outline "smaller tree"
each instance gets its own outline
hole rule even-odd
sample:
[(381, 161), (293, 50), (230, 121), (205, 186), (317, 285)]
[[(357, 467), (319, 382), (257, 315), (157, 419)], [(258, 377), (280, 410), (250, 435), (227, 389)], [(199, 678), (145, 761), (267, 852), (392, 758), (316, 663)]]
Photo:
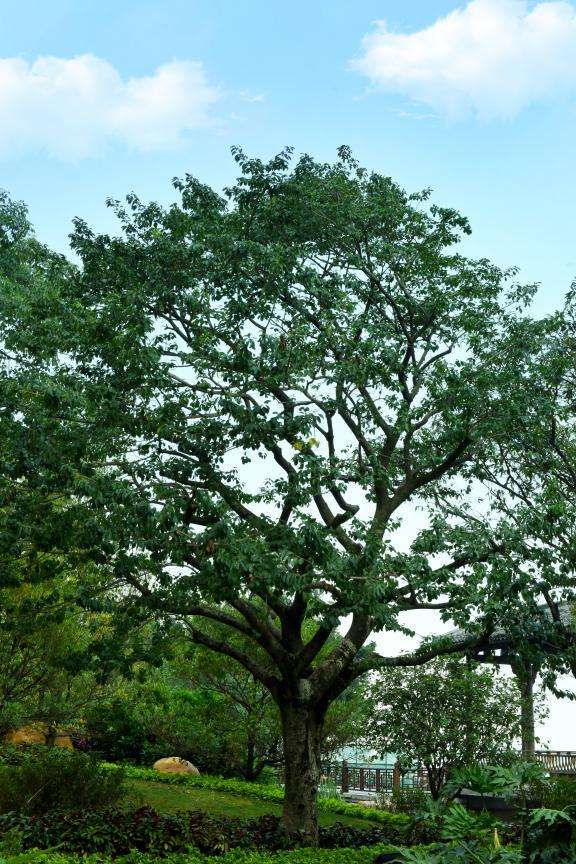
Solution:
[(370, 689), (377, 709), (368, 726), (367, 735), (370, 745), (383, 752), (395, 752), (401, 765), (421, 764), (425, 768), (432, 797), (436, 800), (451, 770), (476, 762), (496, 763), (511, 755), (513, 744), (520, 734), (519, 694), (513, 680), (493, 670), (473, 665), (465, 659), (437, 659), (423, 667), (392, 670), (379, 674)]
[[(268, 690), (239, 665), (230, 663), (226, 657), (177, 637), (165, 650), (163, 665), (154, 670), (145, 664), (139, 668), (134, 680), (118, 688), (115, 706), (109, 706), (126, 725), (128, 714), (140, 730), (142, 740), (153, 741), (159, 746), (169, 746), (176, 755), (184, 756), (206, 771), (239, 775), (250, 781), (257, 780), (266, 766), (281, 768), (283, 760), (281, 719), (277, 707)], [(341, 749), (355, 742), (362, 736), (370, 707), (365, 678), (356, 680), (328, 709), (320, 744), (321, 760), (329, 761)], [(91, 713), (91, 730), (102, 744), (102, 721), (107, 713), (106, 706), (100, 706)], [(230, 638), (230, 643), (242, 650), (249, 650), (248, 640), (241, 636)], [(325, 650), (331, 650), (339, 640), (333, 636)], [(215, 626), (206, 631), (216, 636), (219, 629)], [(93, 721), (99, 718), (98, 731)]]
[[(12, 575), (18, 577), (19, 583), (12, 587), (0, 587), (0, 736), (21, 726), (38, 724), (46, 730), (48, 743), (52, 743), (59, 731), (77, 729), (81, 724), (86, 707), (102, 697), (108, 675), (106, 654), (110, 654), (109, 641), (111, 634), (108, 616), (82, 608), (77, 604), (80, 570), (73, 570), (77, 564), (76, 557), (35, 548), (30, 542), (12, 564)], [(58, 574), (50, 580), (46, 574), (53, 570)], [(0, 509), (0, 529), (3, 524), (4, 510)]]

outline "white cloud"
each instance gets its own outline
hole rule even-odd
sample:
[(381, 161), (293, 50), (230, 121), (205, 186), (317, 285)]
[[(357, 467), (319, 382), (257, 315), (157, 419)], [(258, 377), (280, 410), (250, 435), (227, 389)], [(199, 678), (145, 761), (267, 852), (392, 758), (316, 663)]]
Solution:
[(369, 78), (375, 87), (405, 95), (432, 108), (440, 114), (453, 118), (472, 113), (487, 119), (512, 117), (529, 105), (566, 99), (576, 93), (576, 8), (571, 2), (541, 2), (529, 4), (523, 0), (472, 0), (468, 4), (437, 20), (427, 28), (408, 34), (392, 32), (385, 21), (376, 22), (376, 30), (363, 39), (364, 54), (350, 65)]
[(240, 90), (240, 96), (244, 101), (252, 103), (263, 102), (265, 101), (265, 95), (261, 93), (253, 94), (248, 90)]
[(220, 97), (220, 91), (209, 83), (201, 63), (194, 61), (173, 61), (157, 68), (152, 75), (123, 79), (113, 65), (98, 57), (87, 54), (68, 59), (42, 56), (31, 64), (19, 58), (0, 58), (0, 154), (5, 155), (22, 152), (45, 152), (60, 159), (76, 159), (99, 154), (111, 143), (119, 143), (140, 151), (170, 150), (184, 141), (193, 130), (215, 124), (210, 109)]

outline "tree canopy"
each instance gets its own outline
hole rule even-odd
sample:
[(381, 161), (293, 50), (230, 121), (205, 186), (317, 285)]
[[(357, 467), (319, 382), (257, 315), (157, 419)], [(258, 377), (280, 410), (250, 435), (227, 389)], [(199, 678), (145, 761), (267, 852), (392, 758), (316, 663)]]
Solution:
[[(553, 321), (537, 322), (525, 312), (534, 289), (516, 284), (516, 272), (465, 257), (457, 247), (470, 226), (456, 211), (429, 203), (429, 193), (408, 194), (387, 177), (362, 169), (344, 147), (333, 165), (284, 152), (267, 163), (234, 151), (241, 177), (222, 195), (190, 176), (174, 182), (181, 200), (166, 209), (129, 195), (125, 204), (111, 202), (123, 228), (120, 236), (98, 235), (78, 219), (71, 241), (81, 265), (48, 284), (11, 281), (4, 288), (5, 339), (17, 363), (49, 375), (61, 425), (80, 455), (66, 485), (72, 500), (85, 503), (98, 530), (103, 575), (117, 608), (129, 617), (150, 614), (183, 618), (193, 641), (237, 661), (273, 694), (282, 718), (286, 767), (285, 825), (314, 839), (319, 743), (327, 707), (368, 669), (417, 665), (437, 656), (484, 644), (515, 599), (508, 590), (518, 551), (502, 556), (502, 544), (486, 533), (456, 532), (443, 503), (450, 494), (470, 495), (486, 457), (504, 448), (518, 426), (542, 411), (544, 397), (532, 384)], [(384, 656), (364, 648), (372, 632), (408, 630), (403, 614), (431, 609), (470, 627), (461, 641), (435, 639), (412, 653)], [(214, 637), (201, 623), (207, 620), (251, 642), (250, 651), (228, 636)], [(348, 621), (345, 636), (328, 652), (323, 651), (337, 627)], [(414, 506), (429, 530), (414, 538)], [(398, 544), (399, 531), (415, 540)]]

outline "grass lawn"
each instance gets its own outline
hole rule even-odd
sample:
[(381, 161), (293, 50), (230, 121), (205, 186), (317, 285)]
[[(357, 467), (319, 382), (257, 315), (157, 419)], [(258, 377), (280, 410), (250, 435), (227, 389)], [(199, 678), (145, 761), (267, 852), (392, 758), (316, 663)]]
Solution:
[[(243, 797), (205, 789), (182, 786), (172, 786), (165, 783), (139, 780), (129, 782), (131, 803), (150, 806), (161, 812), (173, 812), (185, 810), (201, 810), (219, 816), (226, 816), (236, 818), (253, 818), (268, 814), (280, 815), (280, 806), (272, 802), (267, 802), (249, 797)], [(326, 813), (320, 813), (319, 818), (320, 824), (327, 825), (338, 821), (348, 825), (366, 828), (371, 824), (367, 821), (348, 816)]]

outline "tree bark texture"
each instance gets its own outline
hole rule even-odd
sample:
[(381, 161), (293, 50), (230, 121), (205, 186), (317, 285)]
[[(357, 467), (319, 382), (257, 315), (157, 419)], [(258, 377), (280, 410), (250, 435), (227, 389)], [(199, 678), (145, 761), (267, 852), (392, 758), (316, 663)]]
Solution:
[(301, 841), (309, 845), (318, 845), (317, 795), (321, 769), (320, 752), (321, 738), (324, 716), (312, 707), (292, 704), (280, 705), (284, 744), (285, 790), (282, 821), (289, 834), (298, 835)]
[(530, 663), (517, 663), (512, 668), (520, 691), (521, 725), (521, 745), (522, 759), (527, 762), (535, 759), (535, 729), (534, 706), (534, 688), (537, 672)]

